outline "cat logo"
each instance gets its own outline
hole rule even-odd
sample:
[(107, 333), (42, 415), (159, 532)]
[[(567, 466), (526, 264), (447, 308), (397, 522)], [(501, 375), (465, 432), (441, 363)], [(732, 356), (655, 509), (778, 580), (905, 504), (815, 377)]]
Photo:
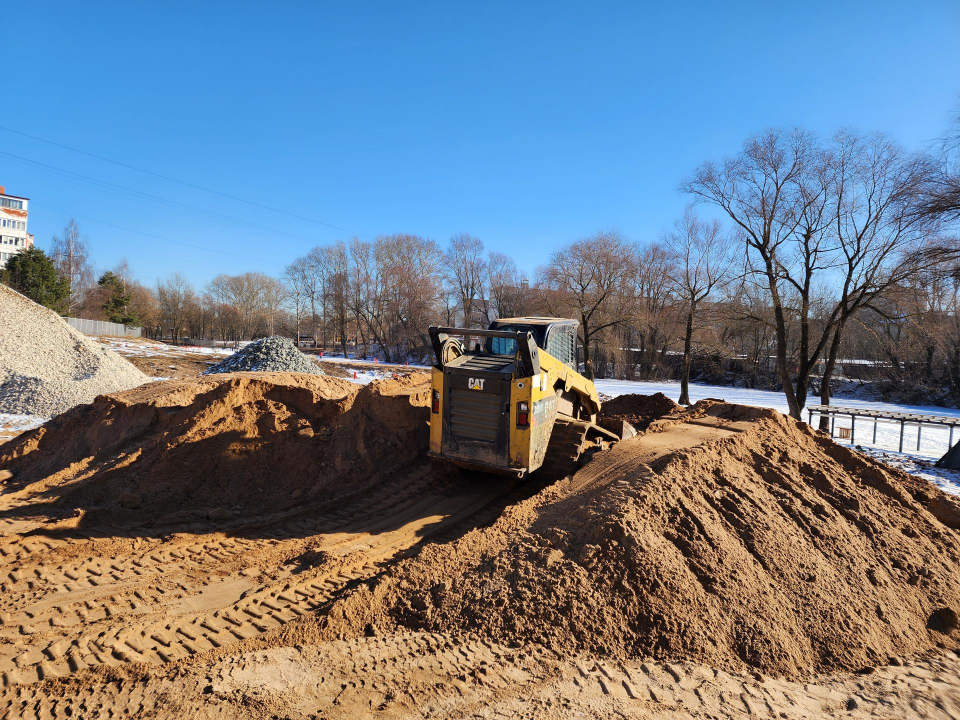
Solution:
[(484, 379), (468, 378), (468, 389), (483, 391)]

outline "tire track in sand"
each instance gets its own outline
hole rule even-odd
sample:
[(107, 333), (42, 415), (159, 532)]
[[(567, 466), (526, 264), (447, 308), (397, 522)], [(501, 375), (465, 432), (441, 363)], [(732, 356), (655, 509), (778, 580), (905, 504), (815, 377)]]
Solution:
[[(453, 489), (439, 489), (427, 466), (421, 465), (405, 476), (338, 511), (267, 528), (256, 537), (179, 537), (134, 557), (117, 560), (90, 554), (73, 563), (57, 563), (56, 553), (66, 547), (75, 555), (77, 539), (52, 543), (42, 551), (33, 546), (47, 542), (38, 539), (9, 556), (45, 558), (35, 565), (8, 571), (0, 620), (0, 681), (4, 687), (68, 676), (83, 669), (139, 663), (157, 665), (189, 657), (246, 640), (322, 608), (346, 590), (374, 576), (428, 538), (456, 538), (458, 526), (472, 519), (470, 528), (494, 519), (516, 495), (533, 493), (535, 486), (518, 491), (513, 484), (464, 481)], [(252, 574), (243, 564), (259, 553), (262, 564), (302, 548), (305, 537), (310, 539), (312, 557), (322, 558), (316, 566), (299, 569), (281, 564)], [(7, 562), (2, 569), (18, 567), (18, 562)], [(227, 574), (211, 574), (228, 566)]]

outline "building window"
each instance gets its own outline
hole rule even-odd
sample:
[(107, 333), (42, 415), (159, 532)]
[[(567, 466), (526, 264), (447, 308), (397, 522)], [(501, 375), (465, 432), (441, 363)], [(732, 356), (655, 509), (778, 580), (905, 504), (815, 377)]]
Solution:
[(16, 200), (8, 198), (0, 198), (0, 207), (6, 207), (16, 209), (22, 209), (23, 204), (22, 200)]

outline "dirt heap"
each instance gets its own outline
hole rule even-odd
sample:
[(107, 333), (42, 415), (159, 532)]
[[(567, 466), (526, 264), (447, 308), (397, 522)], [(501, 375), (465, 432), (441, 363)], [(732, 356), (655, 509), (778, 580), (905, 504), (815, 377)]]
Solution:
[(132, 388), (147, 382), (149, 378), (120, 356), (74, 330), (59, 315), (0, 284), (0, 408), (0, 412), (49, 417), (65, 411), (79, 404), (92, 402), (97, 395)]
[[(476, 632), (501, 643), (542, 643), (561, 653), (579, 652), (700, 662), (724, 669), (755, 669), (791, 676), (836, 669), (860, 669), (956, 640), (960, 592), (960, 537), (933, 513), (940, 492), (917, 481), (835, 444), (830, 439), (772, 410), (706, 403), (693, 413), (737, 428), (739, 432), (644, 463), (642, 449), (671, 431), (652, 432), (600, 454), (573, 476), (510, 508), (493, 526), (469, 533), (453, 544), (430, 546), (375, 585), (341, 601), (318, 626), (321, 633), (381, 632), (404, 627), (435, 632)], [(687, 423), (693, 433), (704, 423)]]
[(364, 386), (318, 375), (238, 373), (189, 380), (164, 382), (97, 399), (92, 405), (79, 407), (0, 447), (0, 468), (14, 473), (5, 490), (52, 513), (82, 514), (82, 521), (165, 525), (195, 520), (245, 518), (361, 491), (379, 475), (421, 455), (427, 443), (428, 376), (421, 374)]
[(664, 416), (682, 411), (682, 407), (662, 393), (657, 393), (652, 395), (642, 395), (632, 394), (622, 395), (602, 403), (601, 410), (601, 419), (623, 420), (631, 424), (638, 430), (645, 431), (651, 422)]
[(324, 375), (323, 369), (301, 352), (293, 342), (287, 338), (276, 336), (259, 339), (251, 343), (215, 365), (206, 370), (204, 374), (214, 374), (245, 371), (262, 372), (287, 372), (306, 373)]

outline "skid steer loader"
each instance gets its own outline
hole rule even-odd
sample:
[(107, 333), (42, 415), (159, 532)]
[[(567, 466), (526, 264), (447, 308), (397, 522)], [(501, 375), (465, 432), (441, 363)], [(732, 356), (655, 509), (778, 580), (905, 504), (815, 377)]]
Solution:
[(597, 424), (600, 404), (595, 385), (576, 370), (577, 321), (543, 316), (497, 319), (488, 330), (440, 327), (429, 328), (435, 359), (432, 375), (429, 454), (440, 471), (452, 466), (520, 477), (539, 470), (539, 475), (557, 479), (573, 472), (586, 455), (637, 433), (625, 422)]

